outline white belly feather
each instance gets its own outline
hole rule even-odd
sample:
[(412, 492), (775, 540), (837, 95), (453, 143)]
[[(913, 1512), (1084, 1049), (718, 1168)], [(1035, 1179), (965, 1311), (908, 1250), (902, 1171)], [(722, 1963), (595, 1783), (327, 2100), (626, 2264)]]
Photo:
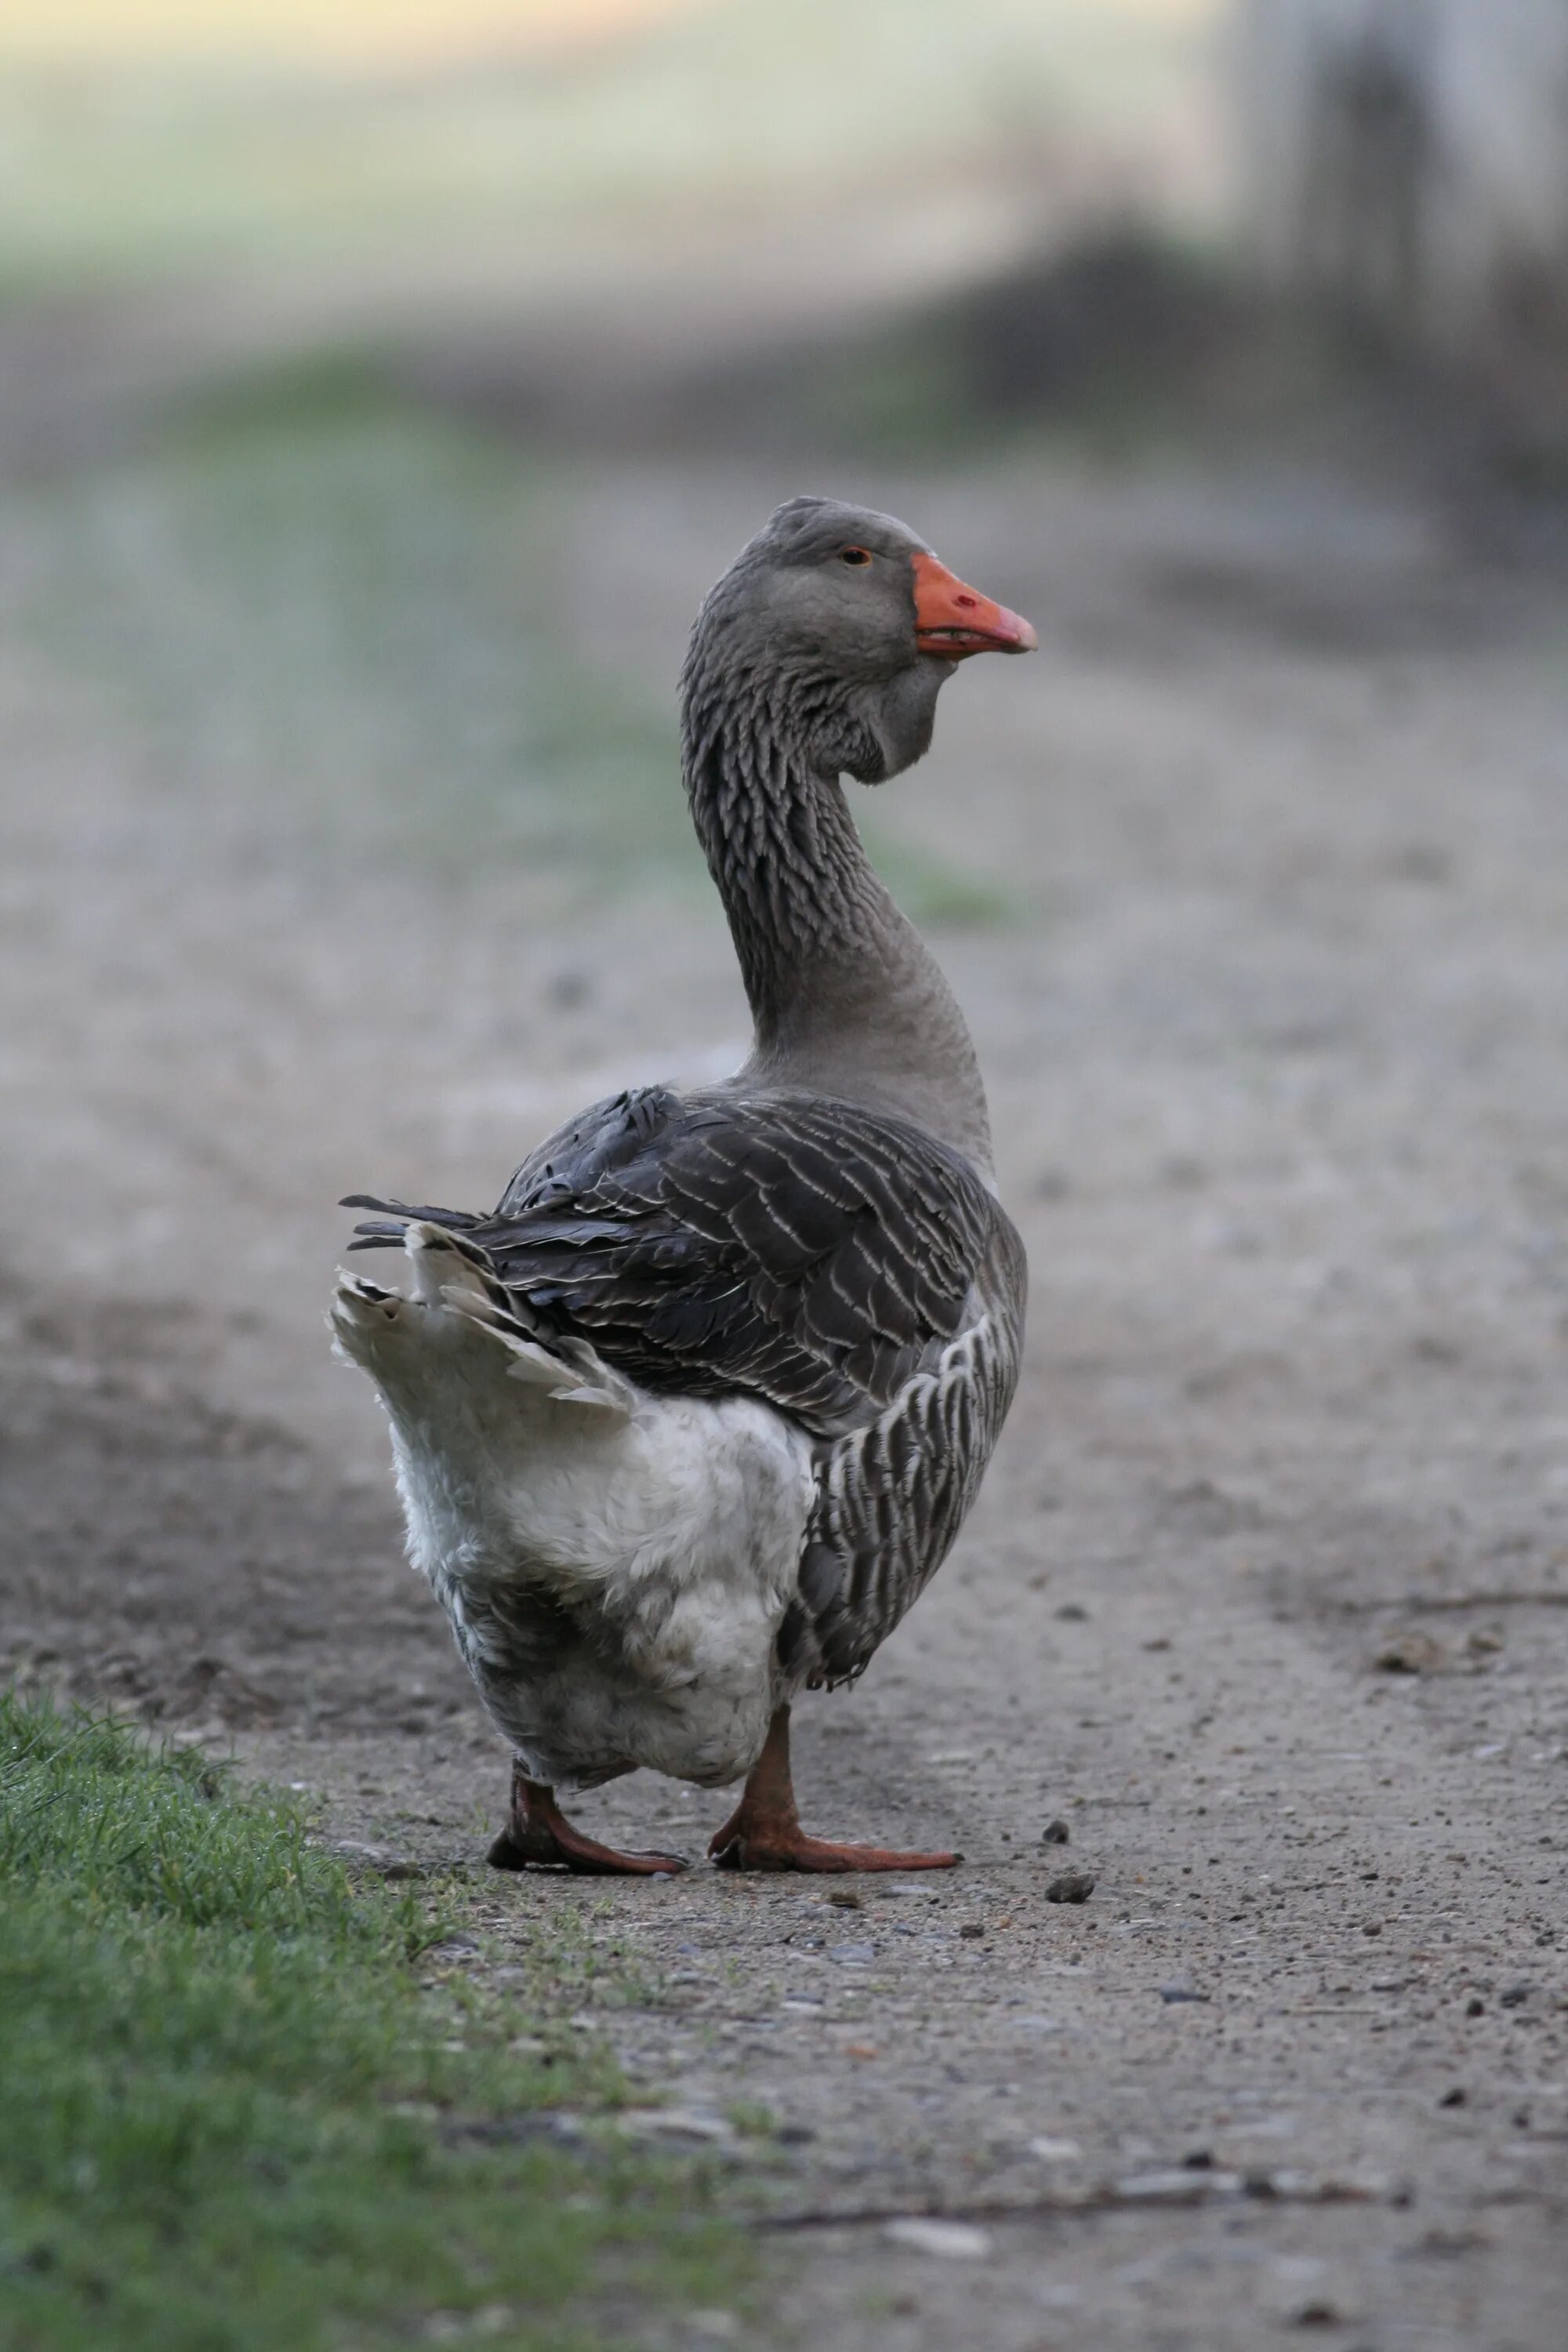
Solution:
[(411, 1558), (439, 1596), (489, 1711), (534, 1778), (568, 1785), (639, 1765), (709, 1784), (740, 1778), (756, 1759), (776, 1696), (773, 1641), (795, 1584), (815, 1490), (809, 1440), (767, 1405), (743, 1398), (707, 1401), (657, 1396), (623, 1379), (581, 1342), (527, 1339), (498, 1322), (478, 1276), (430, 1226), (411, 1225), (407, 1237), (416, 1290), (408, 1298), (344, 1277), (331, 1316), (341, 1351), (370, 1374), (388, 1411)]

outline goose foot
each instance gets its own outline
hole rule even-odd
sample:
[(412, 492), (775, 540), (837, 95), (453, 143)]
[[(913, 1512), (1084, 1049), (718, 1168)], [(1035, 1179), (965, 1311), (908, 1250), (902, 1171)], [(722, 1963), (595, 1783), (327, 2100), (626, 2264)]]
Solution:
[(898, 1851), (873, 1846), (833, 1843), (809, 1836), (796, 1825), (782, 1834), (749, 1833), (736, 1829), (737, 1814), (716, 1836), (709, 1850), (717, 1868), (769, 1872), (795, 1871), (823, 1874), (887, 1873), (953, 1868), (963, 1858), (957, 1852)]
[(709, 1853), (718, 1868), (839, 1874), (860, 1872), (899, 1872), (954, 1867), (963, 1856), (952, 1852), (907, 1852), (834, 1843), (811, 1837), (802, 1829), (796, 1810), (789, 1758), (789, 1710), (786, 1705), (774, 1714), (763, 1748), (745, 1785), (739, 1806), (710, 1843)]
[(584, 1874), (671, 1875), (687, 1867), (683, 1856), (656, 1852), (625, 1853), (594, 1841), (574, 1827), (560, 1811), (550, 1786), (531, 1781), (514, 1769), (511, 1811), (507, 1825), (490, 1846), (486, 1859), (492, 1867), (517, 1872), (533, 1866), (563, 1865), (568, 1871)]

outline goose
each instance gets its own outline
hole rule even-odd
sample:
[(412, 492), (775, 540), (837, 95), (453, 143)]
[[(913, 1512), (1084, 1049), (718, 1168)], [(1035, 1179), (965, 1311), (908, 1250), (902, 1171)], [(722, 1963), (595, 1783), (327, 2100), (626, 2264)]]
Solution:
[(338, 1351), (371, 1377), (387, 1413), (411, 1558), (445, 1608), (459, 1652), (513, 1759), (510, 1814), (488, 1857), (496, 1866), (663, 1875), (686, 1865), (679, 1853), (617, 1852), (571, 1824), (557, 1799), (643, 1767), (707, 1788), (744, 1783), (708, 1853), (723, 1867), (834, 1873), (948, 1868), (959, 1855), (831, 1843), (802, 1829), (790, 1769), (791, 1705), (802, 1688), (853, 1684), (936, 1571), (974, 1497), (1017, 1383), (1027, 1277), (1022, 1243), (996, 1197), (985, 1095), (970, 1033), (942, 973), (864, 855), (840, 780), (879, 785), (925, 754), (940, 689), (970, 656), (1035, 648), (1031, 625), (958, 580), (915, 533), (891, 517), (817, 496), (781, 505), (702, 602), (680, 678), (681, 761), (693, 824), (725, 908), (754, 1025), (752, 1051), (732, 1078), (693, 1089), (646, 1085), (598, 1103), (547, 1138), (521, 1164), (488, 1215), (353, 1196), (356, 1248), (404, 1248), (407, 1292), (342, 1274), (331, 1309)]

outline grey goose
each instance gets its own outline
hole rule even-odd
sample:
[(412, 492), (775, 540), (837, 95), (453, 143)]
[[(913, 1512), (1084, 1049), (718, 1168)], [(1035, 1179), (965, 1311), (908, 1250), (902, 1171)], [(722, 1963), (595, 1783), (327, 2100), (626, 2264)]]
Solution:
[(781, 506), (702, 603), (681, 678), (682, 761), (693, 822), (727, 913), (754, 1024), (753, 1050), (731, 1079), (692, 1091), (647, 1086), (599, 1103), (548, 1138), (521, 1166), (489, 1214), (353, 1197), (357, 1248), (405, 1247), (409, 1293), (344, 1275), (331, 1307), (338, 1349), (370, 1375), (387, 1411), (411, 1556), (446, 1609), (459, 1651), (514, 1759), (510, 1813), (489, 1860), (648, 1874), (683, 1866), (677, 1854), (617, 1853), (572, 1826), (555, 1799), (644, 1766), (702, 1786), (745, 1785), (709, 1852), (725, 1867), (837, 1872), (949, 1866), (957, 1856), (829, 1843), (801, 1829), (789, 1769), (790, 1704), (801, 1687), (853, 1682), (936, 1571), (973, 1501), (1016, 1386), (1027, 1279), (1022, 1244), (995, 1196), (985, 1096), (968, 1028), (937, 965), (877, 877), (858, 841), (840, 779), (878, 785), (923, 756), (942, 687), (969, 655), (1034, 647), (1030, 625), (963, 584), (901, 522), (856, 506), (805, 496)]

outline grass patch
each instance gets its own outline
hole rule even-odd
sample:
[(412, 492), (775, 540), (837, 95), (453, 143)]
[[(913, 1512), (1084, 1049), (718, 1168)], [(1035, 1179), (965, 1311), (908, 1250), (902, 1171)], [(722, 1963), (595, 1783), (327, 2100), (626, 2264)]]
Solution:
[[(302, 2352), (469, 2336), (520, 2352), (567, 2352), (599, 2342), (595, 2314), (722, 2302), (739, 2280), (734, 2240), (710, 2213), (708, 2176), (587, 2138), (577, 2154), (542, 2137), (542, 2108), (605, 2111), (622, 2094), (612, 2064), (520, 2011), (515, 1986), (503, 2007), (443, 1975), (427, 1948), (447, 1926), (416, 1894), (356, 1888), (337, 1861), (311, 1846), (300, 1811), (277, 1796), (240, 1792), (193, 1752), (152, 1752), (127, 1728), (0, 1696), (0, 2339), (25, 2352)], [(526, 2022), (545, 2048), (523, 2058), (508, 2046)], [(542, 1990), (553, 1955), (538, 1947)]]
[[(513, 448), (399, 397), (367, 355), (327, 352), (184, 411), (152, 453), (8, 502), (15, 542), (28, 549), (19, 620), (32, 644), (142, 777), (162, 823), (246, 866), (306, 866), (312, 873), (407, 871), (460, 885), (500, 867), (545, 877), (565, 903), (643, 889), (710, 908), (710, 888), (680, 790), (674, 693), (605, 669), (565, 643), (551, 602), (571, 488)], [(1009, 911), (1005, 896), (983, 878), (899, 840), (892, 823), (868, 832), (876, 860), (913, 919), (941, 926), (992, 922)]]
[(539, 609), (540, 583), (552, 577), (558, 495), (526, 457), (397, 398), (365, 362), (329, 358), (184, 415), (158, 450), (16, 501), (13, 520), (35, 550), (21, 619), (34, 644), (144, 772), (172, 823), (220, 835), (244, 862), (309, 859), (312, 868), (406, 869), (458, 881), (498, 862), (594, 888), (703, 882), (679, 785), (673, 712), (574, 656)]

